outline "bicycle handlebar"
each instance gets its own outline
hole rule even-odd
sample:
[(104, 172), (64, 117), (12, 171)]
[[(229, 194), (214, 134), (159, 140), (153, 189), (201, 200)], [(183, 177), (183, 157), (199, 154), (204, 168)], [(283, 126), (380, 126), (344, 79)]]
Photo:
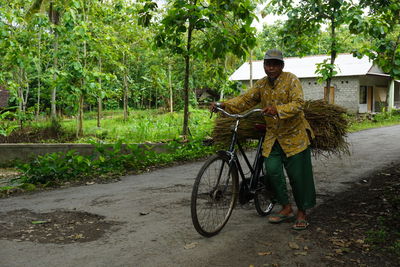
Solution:
[(263, 112), (263, 109), (255, 109), (251, 110), (248, 112), (244, 114), (232, 114), (219, 107), (216, 107), (217, 110), (230, 117), (238, 119), (245, 118), (249, 116), (254, 113), (259, 112)]
[[(240, 119), (245, 118), (249, 116), (254, 113), (258, 112), (262, 113), (263, 111), (264, 110), (259, 108), (251, 110), (248, 112), (244, 114), (232, 114), (226, 111), (220, 107), (218, 106), (215, 107), (216, 110), (221, 112), (229, 117), (237, 119)], [(275, 120), (276, 118), (276, 116), (274, 116), (267, 114), (261, 114), (263, 115), (273, 117)]]

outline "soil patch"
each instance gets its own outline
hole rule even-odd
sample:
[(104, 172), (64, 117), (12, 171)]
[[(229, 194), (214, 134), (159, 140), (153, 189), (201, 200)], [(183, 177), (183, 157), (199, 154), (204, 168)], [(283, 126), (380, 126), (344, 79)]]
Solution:
[(332, 251), (323, 260), (326, 266), (398, 266), (400, 259), (400, 168), (399, 164), (394, 164), (377, 172), (356, 184), (349, 190), (326, 201), (309, 215), (311, 225), (309, 234), (320, 246)]
[(111, 226), (121, 224), (117, 222), (105, 221), (103, 216), (98, 215), (85, 212), (73, 211), (65, 211), (59, 210), (47, 213), (36, 213), (26, 209), (22, 209), (8, 212), (0, 212), (0, 239), (4, 239), (18, 241), (28, 241), (40, 243), (47, 243), (66, 244), (78, 242), (88, 242), (96, 240), (103, 236), (107, 231), (111, 231)]
[(72, 131), (67, 131), (61, 128), (60, 124), (57, 124), (53, 126), (50, 125), (46, 127), (41, 128), (37, 128), (29, 126), (25, 126), (24, 128), (14, 130), (10, 135), (6, 136), (0, 136), (0, 143), (43, 143), (50, 141), (60, 143), (67, 142), (71, 142), (77, 139), (75, 135)]

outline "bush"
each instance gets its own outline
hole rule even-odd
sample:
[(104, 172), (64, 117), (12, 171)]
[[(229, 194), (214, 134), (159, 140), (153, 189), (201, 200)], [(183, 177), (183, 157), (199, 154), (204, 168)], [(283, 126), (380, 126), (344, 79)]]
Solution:
[(107, 145), (99, 143), (95, 144), (95, 152), (89, 156), (81, 155), (75, 151), (71, 150), (65, 154), (63, 152), (47, 154), (36, 158), (31, 162), (17, 166), (23, 174), (17, 179), (19, 183), (39, 184), (45, 186), (62, 184), (68, 181), (76, 181), (112, 177), (116, 175), (122, 175), (130, 171), (140, 172), (154, 166), (161, 166), (176, 161), (190, 160), (208, 155), (216, 150), (211, 146), (204, 146), (201, 140), (194, 140), (190, 142), (182, 143), (175, 141), (168, 144), (168, 149), (174, 152), (169, 153), (158, 153), (150, 149), (141, 149), (138, 144), (133, 144), (123, 147), (122, 142), (118, 142), (111, 147)]

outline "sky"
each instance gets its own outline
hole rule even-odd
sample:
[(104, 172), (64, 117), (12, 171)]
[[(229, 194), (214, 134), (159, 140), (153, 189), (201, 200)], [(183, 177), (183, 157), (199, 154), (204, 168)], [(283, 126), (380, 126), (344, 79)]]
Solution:
[(263, 19), (261, 15), (258, 15), (259, 22), (258, 20), (258, 22), (255, 20), (252, 25), (252, 26), (256, 28), (258, 32), (262, 31), (263, 25), (266, 24), (270, 25), (274, 23), (277, 20), (285, 20), (286, 18), (286, 16), (268, 15), (265, 17)]
[(256, 28), (258, 32), (261, 32), (264, 24), (272, 25), (276, 20), (283, 20), (287, 19), (287, 16), (268, 15), (263, 18), (261, 15), (261, 11), (262, 11), (266, 4), (262, 4), (264, 5), (259, 5), (257, 8), (257, 16), (259, 20), (260, 21), (257, 21), (255, 20), (252, 25), (252, 26)]

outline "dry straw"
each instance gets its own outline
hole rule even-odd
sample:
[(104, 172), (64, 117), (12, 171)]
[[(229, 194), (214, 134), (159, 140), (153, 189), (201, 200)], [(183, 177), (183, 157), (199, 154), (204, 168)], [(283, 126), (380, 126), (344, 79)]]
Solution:
[[(305, 102), (303, 109), (305, 116), (310, 125), (313, 130), (315, 137), (311, 142), (311, 147), (314, 155), (322, 155), (326, 156), (335, 155), (349, 154), (349, 145), (346, 139), (348, 131), (348, 122), (345, 115), (347, 110), (337, 105), (329, 104), (322, 100), (309, 100)], [(265, 124), (262, 114), (254, 114), (245, 119), (241, 120), (238, 131), (239, 138), (242, 142), (256, 139), (264, 133), (254, 129), (256, 124)], [(213, 138), (214, 142), (227, 145), (230, 141), (231, 137), (231, 129), (235, 119), (219, 116), (215, 121), (213, 132)]]

